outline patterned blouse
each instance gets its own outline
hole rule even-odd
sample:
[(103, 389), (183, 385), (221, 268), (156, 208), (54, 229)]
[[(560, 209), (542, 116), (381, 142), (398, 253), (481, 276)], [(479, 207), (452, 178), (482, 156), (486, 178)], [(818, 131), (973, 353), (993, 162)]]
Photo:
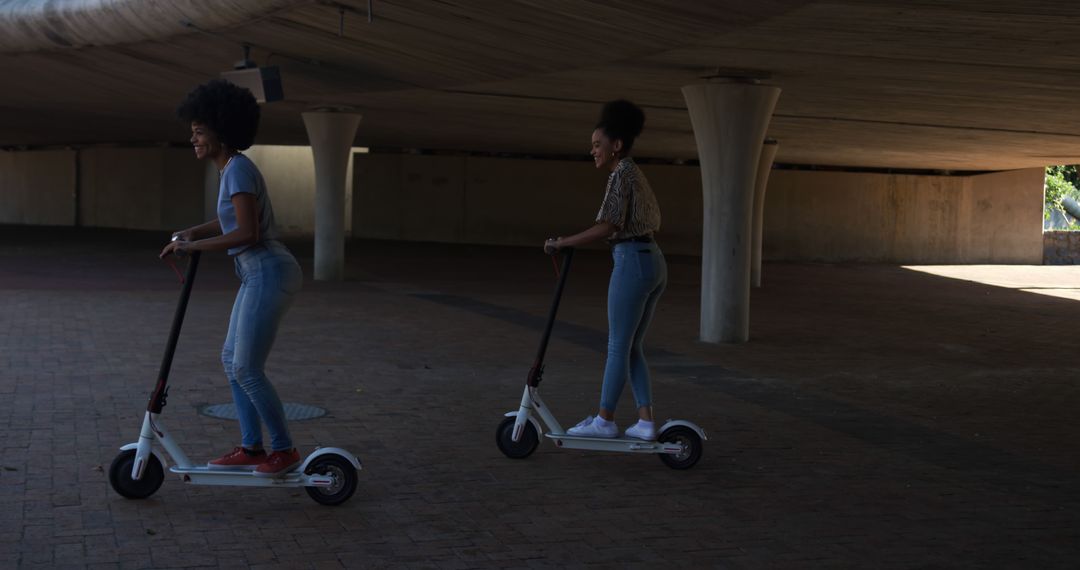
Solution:
[(617, 240), (640, 236), (650, 235), (659, 230), (661, 222), (660, 210), (654, 194), (645, 176), (630, 157), (621, 159), (615, 169), (609, 176), (603, 202), (596, 218), (596, 222), (608, 222), (618, 228), (608, 239)]

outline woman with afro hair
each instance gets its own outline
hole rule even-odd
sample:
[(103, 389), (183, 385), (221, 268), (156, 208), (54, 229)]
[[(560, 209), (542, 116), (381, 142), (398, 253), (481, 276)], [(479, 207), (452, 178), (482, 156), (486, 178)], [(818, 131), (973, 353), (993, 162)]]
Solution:
[[(288, 249), (279, 241), (270, 199), (264, 179), (254, 163), (240, 152), (253, 145), (260, 117), (259, 106), (250, 91), (223, 80), (213, 80), (190, 91), (177, 110), (178, 117), (191, 128), (191, 142), (197, 159), (214, 162), (220, 175), (217, 217), (209, 222), (176, 232), (161, 253), (161, 257), (178, 252), (225, 250), (232, 257), (241, 284), (234, 304), (222, 353), (222, 360), (237, 410), (241, 432), (241, 444), (230, 452), (207, 463), (212, 469), (252, 470), (256, 476), (272, 477), (281, 476), (296, 468), (301, 459), (291, 440), (282, 403), (263, 370), (280, 322), (304, 280), (300, 267)], [(264, 449), (262, 429), (264, 424), (270, 437), (270, 454)]]
[(618, 436), (618, 429), (614, 421), (614, 410), (628, 378), (636, 401), (639, 420), (624, 432), (627, 437), (649, 440), (656, 440), (656, 428), (653, 422), (651, 386), (647, 364), (643, 352), (643, 342), (657, 303), (667, 284), (667, 263), (653, 236), (660, 228), (661, 217), (656, 198), (645, 176), (630, 156), (635, 139), (643, 129), (645, 117), (641, 109), (629, 101), (618, 100), (606, 103), (591, 138), (591, 152), (596, 168), (609, 171), (605, 194), (594, 225), (575, 235), (549, 239), (544, 244), (545, 252), (552, 253), (563, 247), (572, 247), (604, 239), (611, 245), (614, 264), (608, 287), (608, 310), (609, 332), (607, 354), (598, 413), (587, 418), (567, 431), (572, 435), (613, 438)]

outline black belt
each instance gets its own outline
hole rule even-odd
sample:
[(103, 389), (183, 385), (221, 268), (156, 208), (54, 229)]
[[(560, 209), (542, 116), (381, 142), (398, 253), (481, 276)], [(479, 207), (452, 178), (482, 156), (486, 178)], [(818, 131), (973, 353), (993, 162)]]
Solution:
[(648, 235), (641, 236), (637, 236), (611, 240), (610, 243), (613, 245), (626, 242), (649, 243), (653, 242), (652, 236)]

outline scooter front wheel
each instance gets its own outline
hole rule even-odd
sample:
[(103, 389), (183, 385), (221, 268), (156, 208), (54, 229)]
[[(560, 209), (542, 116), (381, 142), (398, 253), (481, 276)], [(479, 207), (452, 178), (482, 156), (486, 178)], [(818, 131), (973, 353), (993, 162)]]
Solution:
[(316, 457), (304, 472), (309, 475), (317, 474), (329, 476), (334, 480), (333, 484), (327, 487), (305, 487), (306, 491), (311, 498), (322, 505), (335, 506), (343, 503), (353, 495), (358, 485), (358, 478), (357, 469), (349, 459), (337, 454), (327, 454)]
[(512, 438), (516, 417), (511, 416), (505, 418), (499, 425), (496, 432), (496, 442), (500, 451), (509, 458), (522, 459), (532, 454), (538, 446), (539, 438), (536, 430), (531, 421), (525, 421), (524, 429), (518, 441), (514, 442)]
[(680, 470), (689, 469), (697, 463), (703, 454), (703, 441), (696, 431), (684, 425), (677, 425), (662, 432), (658, 437), (658, 441), (668, 443), (678, 443), (683, 445), (683, 452), (676, 454), (660, 454), (658, 458), (670, 468)]
[(150, 454), (141, 479), (135, 481), (131, 476), (136, 454), (136, 449), (130, 449), (120, 452), (113, 461), (109, 469), (109, 481), (114, 490), (123, 497), (131, 499), (144, 499), (155, 493), (160, 487), (164, 479), (164, 472), (162, 464), (154, 454)]

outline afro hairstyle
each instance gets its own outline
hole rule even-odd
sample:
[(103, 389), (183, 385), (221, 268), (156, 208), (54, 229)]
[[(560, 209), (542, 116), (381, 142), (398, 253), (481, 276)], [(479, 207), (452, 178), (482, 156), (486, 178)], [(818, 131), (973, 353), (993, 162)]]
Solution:
[(645, 120), (645, 115), (642, 109), (630, 101), (621, 99), (608, 102), (603, 107), (600, 119), (595, 128), (601, 129), (609, 139), (614, 140), (623, 140), (623, 152), (629, 153), (637, 136), (642, 132)]
[(222, 79), (214, 79), (193, 89), (186, 97), (177, 109), (177, 117), (186, 123), (197, 122), (203, 124), (216, 134), (222, 143), (233, 149), (245, 150), (253, 144), (258, 128), (260, 117), (260, 107), (251, 91)]

